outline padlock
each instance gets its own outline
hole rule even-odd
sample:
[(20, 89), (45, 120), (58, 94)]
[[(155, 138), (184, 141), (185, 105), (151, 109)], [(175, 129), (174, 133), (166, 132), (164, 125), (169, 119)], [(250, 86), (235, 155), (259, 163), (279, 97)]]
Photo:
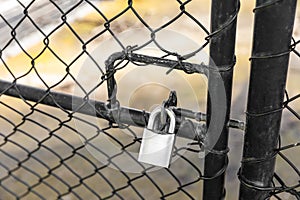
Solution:
[(154, 129), (154, 123), (156, 119), (160, 119), (156, 117), (162, 112), (160, 106), (151, 112), (148, 123), (147, 128), (144, 129), (141, 145), (138, 158), (138, 161), (141, 162), (167, 168), (169, 167), (171, 160), (172, 153), (175, 140), (175, 132), (174, 134), (176, 124), (175, 115), (172, 110), (166, 108), (167, 113), (170, 118), (170, 122), (169, 129), (167, 133), (156, 132), (152, 129)]

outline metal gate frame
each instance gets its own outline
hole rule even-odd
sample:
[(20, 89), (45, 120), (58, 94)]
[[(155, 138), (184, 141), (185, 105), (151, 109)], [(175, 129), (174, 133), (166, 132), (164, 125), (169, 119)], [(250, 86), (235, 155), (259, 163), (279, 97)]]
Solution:
[[(225, 172), (229, 161), (227, 155), (229, 151), (228, 144), (229, 127), (244, 130), (244, 123), (230, 119), (233, 72), (235, 61), (235, 46), (237, 19), (240, 6), (239, 0), (212, 0), (211, 9), (211, 32), (206, 38), (206, 44), (210, 43), (210, 56), (217, 68), (212, 68), (213, 62), (207, 65), (177, 61), (137, 54), (130, 51), (114, 53), (107, 61), (106, 66), (107, 73), (102, 81), (107, 81), (109, 101), (108, 103), (75, 97), (70, 95), (29, 87), (13, 82), (12, 83), (0, 80), (0, 93), (19, 98), (88, 115), (92, 115), (96, 113), (97, 117), (105, 119), (110, 122), (145, 127), (149, 119), (149, 112), (123, 107), (119, 105), (115, 97), (115, 85), (114, 74), (116, 70), (114, 65), (117, 60), (124, 60), (147, 64), (151, 64), (172, 69), (182, 70), (187, 73), (195, 73), (206, 74), (208, 81), (207, 114), (179, 108), (172, 108), (176, 115), (177, 129), (181, 128), (182, 133), (180, 137), (198, 140), (198, 138), (213, 137), (215, 130), (213, 124), (210, 124), (212, 108), (211, 96), (219, 97), (218, 89), (225, 86), (226, 97), (225, 108), (225, 119), (220, 137), (213, 149), (209, 151), (205, 159), (204, 177), (199, 177), (204, 180), (203, 195), (204, 200), (224, 199), (226, 194), (224, 186), (225, 180)], [(274, 175), (275, 159), (277, 154), (275, 150), (278, 144), (280, 125), (284, 103), (284, 98), (289, 59), (289, 54), (292, 50), (290, 44), (295, 16), (297, 0), (257, 0), (255, 11), (255, 21), (251, 62), (251, 73), (248, 97), (246, 126), (242, 164), (238, 176), (241, 182), (239, 198), (247, 200), (258, 199), (265, 199), (270, 197), (270, 192), (274, 190), (272, 186), (272, 179)], [(192, 130), (185, 118), (191, 119), (201, 122), (206, 121), (206, 128), (194, 122), (193, 126), (198, 130)], [(222, 85), (216, 80), (221, 78)], [(284, 9), (285, 14), (281, 15)], [(222, 97), (216, 100), (221, 101)]]
[[(225, 109), (225, 118), (222, 131), (212, 151), (207, 154), (205, 158), (205, 163), (204, 174), (207, 176), (213, 176), (224, 169), (222, 173), (210, 180), (204, 180), (204, 187), (203, 198), (204, 200), (219, 199), (225, 198), (226, 192), (224, 187), (225, 179), (225, 170), (228, 163), (228, 138), (229, 130), (228, 123), (230, 119), (231, 100), (232, 90), (232, 83), (233, 71), (235, 63), (235, 45), (236, 31), (237, 15), (239, 11), (240, 5), (238, 0), (227, 0), (229, 1), (212, 0), (211, 11), (211, 26), (210, 49), (210, 56), (218, 71), (210, 70), (208, 77), (207, 121), (208, 135), (208, 139), (213, 136), (216, 131), (216, 125), (210, 124), (211, 118), (211, 106), (212, 106), (224, 105), (219, 102), (224, 100), (219, 92), (220, 88), (224, 87), (226, 95), (226, 100), (225, 104), (226, 108), (218, 108), (218, 109), (223, 110)], [(214, 105), (211, 102), (211, 97), (214, 97)], [(218, 79), (222, 79), (222, 81), (218, 81)]]
[(261, 0), (257, 0), (254, 11), (255, 15), (254, 30), (251, 64), (251, 70), (246, 117), (246, 129), (244, 139), (244, 146), (242, 164), (238, 175), (241, 183), (240, 188), (240, 199), (250, 200), (255, 199), (266, 199), (270, 197), (270, 192), (277, 190), (272, 184), (272, 180), (274, 175), (275, 161), (277, 153), (276, 149), (279, 141), (279, 134), (282, 115), (282, 111), (284, 107), (284, 99), (289, 61), (289, 55), (293, 48), (291, 45), (297, 0), (278, 0), (271, 1)]

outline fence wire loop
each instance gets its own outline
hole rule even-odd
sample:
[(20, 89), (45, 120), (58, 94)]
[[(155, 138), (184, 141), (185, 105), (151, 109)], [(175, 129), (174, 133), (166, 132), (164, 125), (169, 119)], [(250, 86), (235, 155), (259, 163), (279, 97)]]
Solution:
[(238, 14), (240, 10), (240, 0), (238, 0), (237, 3), (238, 7), (237, 5), (237, 10), (235, 10), (235, 12), (231, 15), (231, 19), (230, 17), (223, 25), (221, 25), (219, 29), (209, 34), (209, 35), (204, 39), (208, 41), (210, 40), (214, 37), (217, 37), (221, 32), (222, 34), (222, 31), (230, 27), (234, 22), (237, 18)]
[(258, 6), (255, 8), (253, 10), (254, 13), (261, 10), (272, 6), (277, 4), (278, 3), (284, 1), (282, 0), (272, 0), (270, 1), (265, 3), (259, 6)]

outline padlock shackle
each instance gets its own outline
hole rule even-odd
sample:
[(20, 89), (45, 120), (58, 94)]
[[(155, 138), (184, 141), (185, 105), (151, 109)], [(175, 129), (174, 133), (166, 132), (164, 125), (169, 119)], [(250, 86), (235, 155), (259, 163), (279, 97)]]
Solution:
[[(167, 113), (170, 118), (170, 124), (168, 133), (169, 133), (173, 134), (175, 130), (176, 121), (174, 112), (170, 109), (166, 108), (162, 108), (165, 109)], [(157, 108), (153, 110), (150, 114), (149, 120), (148, 122), (147, 129), (153, 130), (154, 124), (155, 119), (158, 114), (160, 114), (161, 110), (161, 107), (157, 107)]]

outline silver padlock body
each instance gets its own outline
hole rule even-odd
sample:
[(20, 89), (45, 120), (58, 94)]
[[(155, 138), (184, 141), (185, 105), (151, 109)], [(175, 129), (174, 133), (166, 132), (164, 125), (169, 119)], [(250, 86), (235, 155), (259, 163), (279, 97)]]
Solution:
[(173, 148), (175, 140), (175, 134), (162, 134), (156, 133), (148, 129), (144, 129), (142, 141), (139, 154), (138, 161), (162, 167), (164, 167), (168, 168), (170, 164), (172, 153)]

